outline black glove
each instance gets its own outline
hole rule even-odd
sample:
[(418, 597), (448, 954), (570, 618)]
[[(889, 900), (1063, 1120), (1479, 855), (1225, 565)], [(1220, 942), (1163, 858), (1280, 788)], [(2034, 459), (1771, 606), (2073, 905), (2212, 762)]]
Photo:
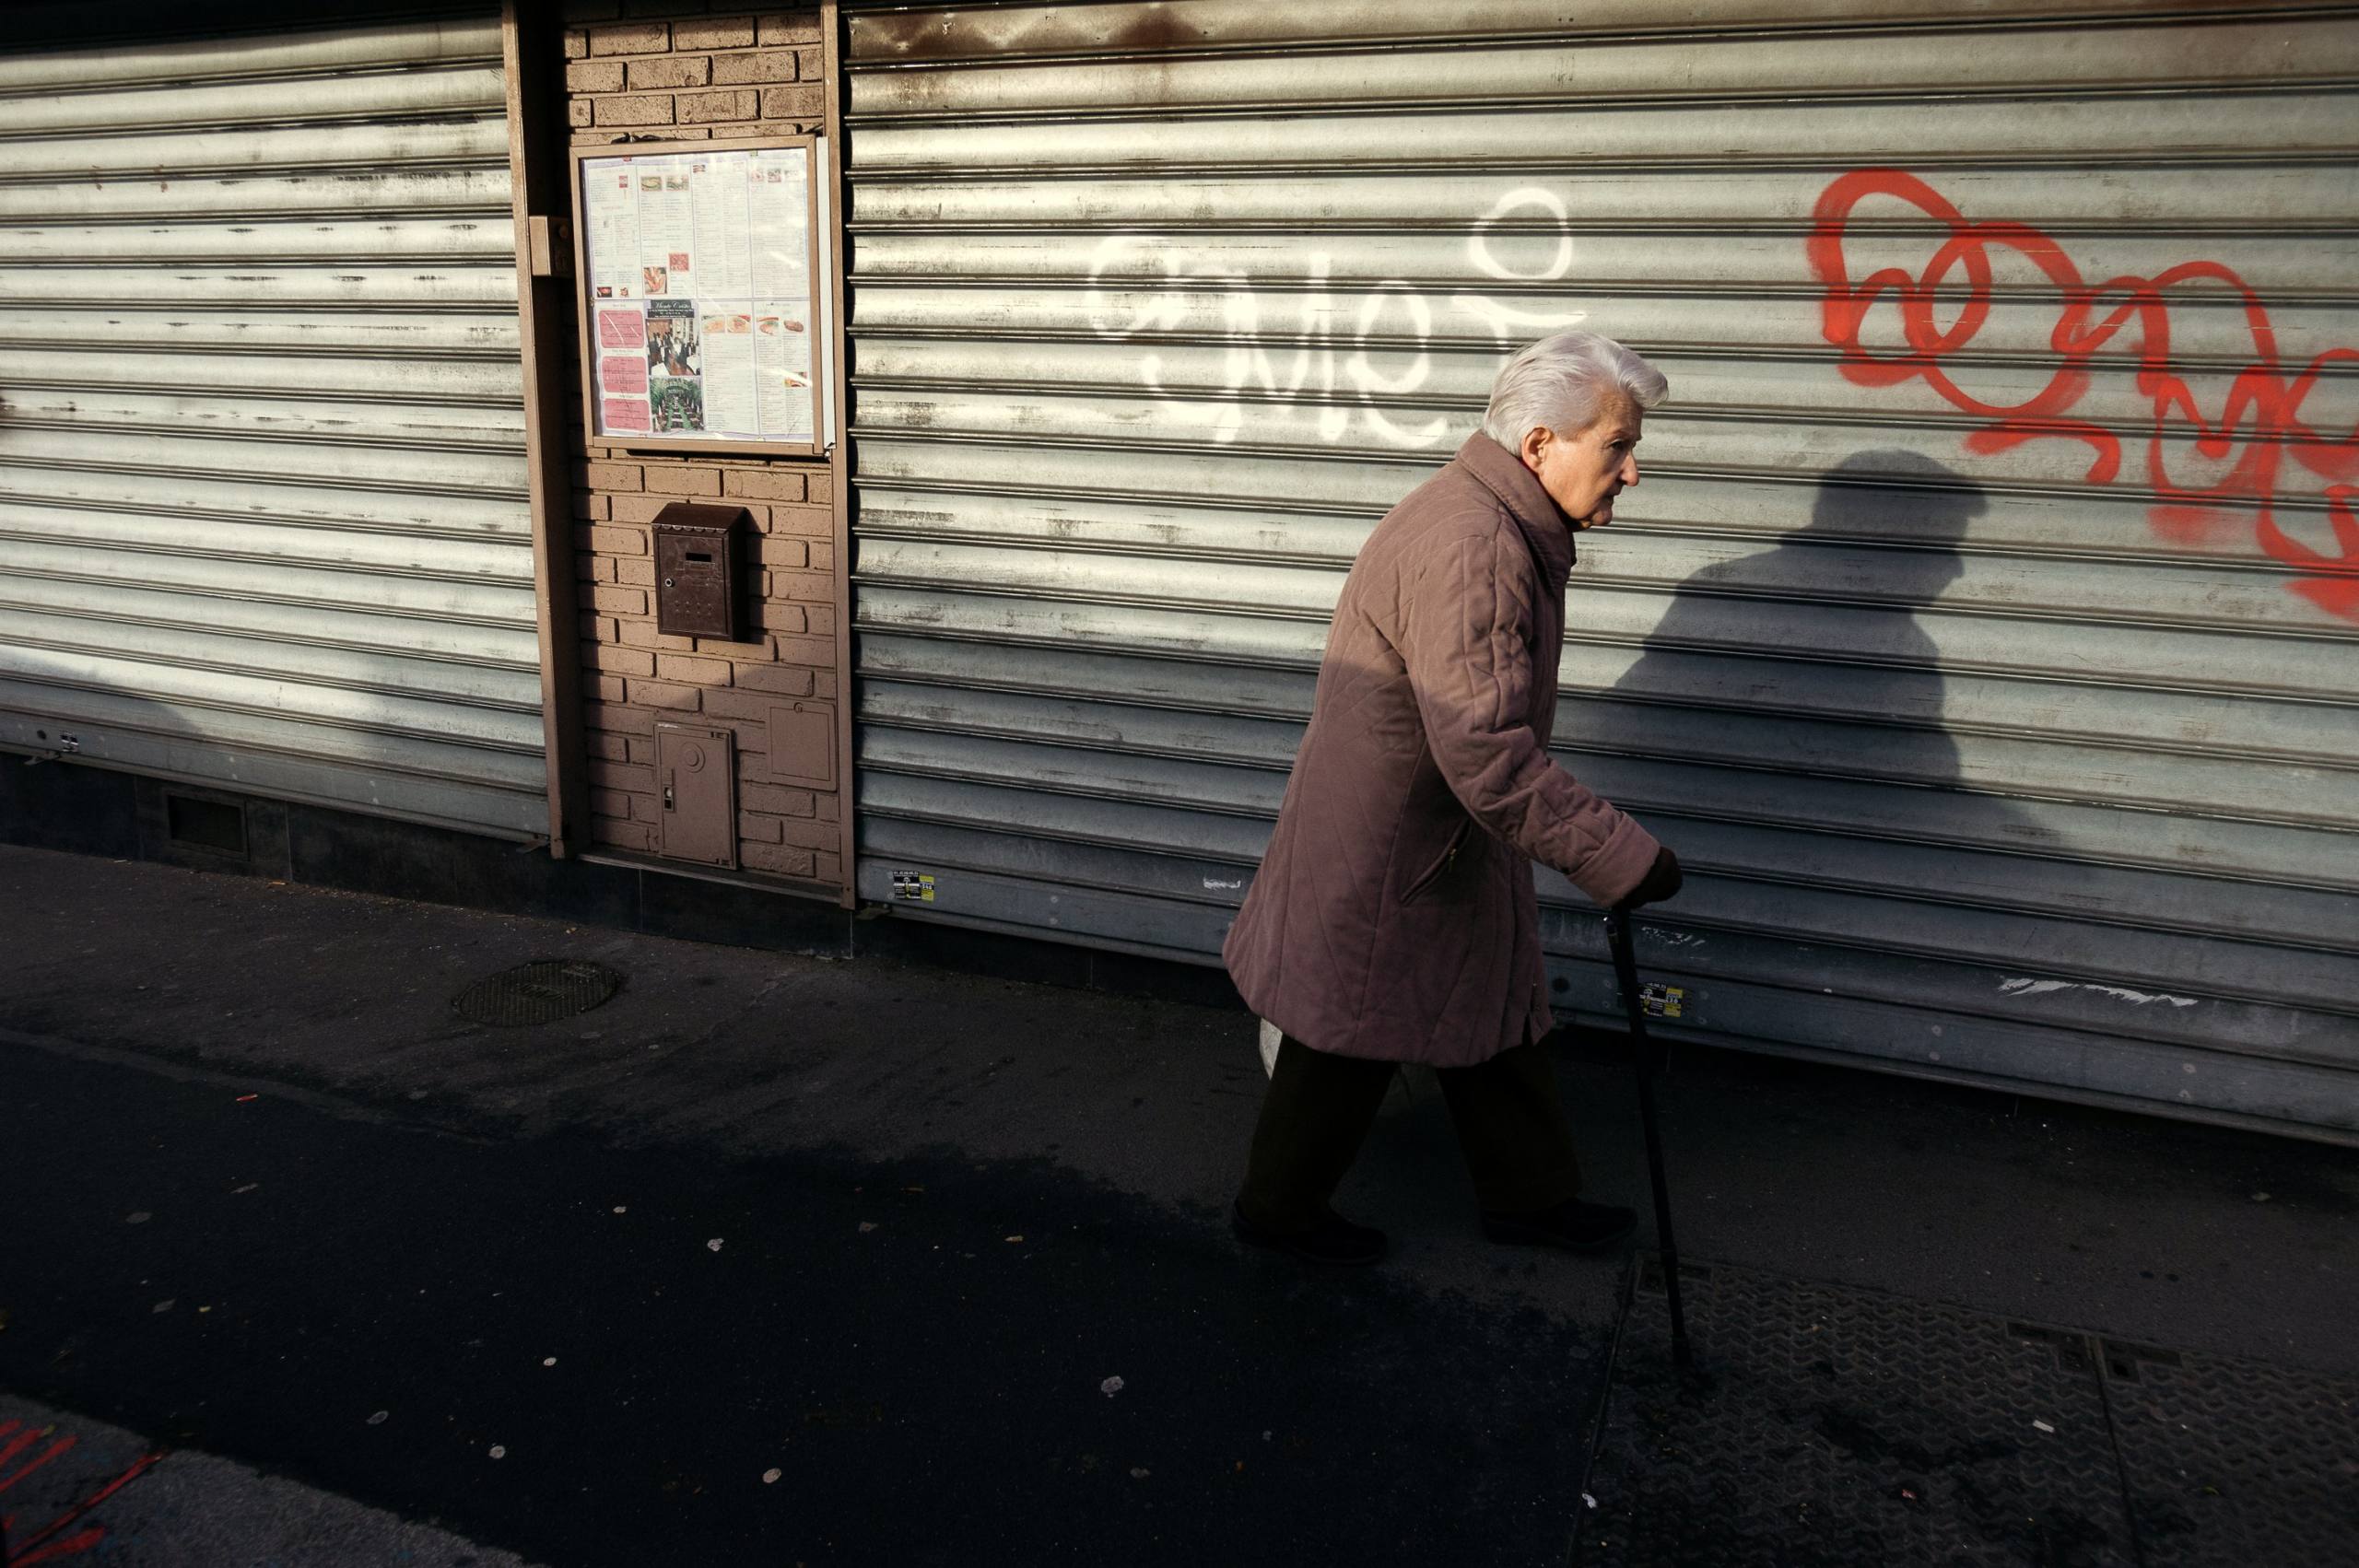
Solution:
[(1683, 884), (1684, 877), (1677, 859), (1669, 848), (1660, 847), (1652, 864), (1637, 884), (1614, 907), (1623, 911), (1634, 910), (1645, 905), (1665, 901), (1676, 895)]

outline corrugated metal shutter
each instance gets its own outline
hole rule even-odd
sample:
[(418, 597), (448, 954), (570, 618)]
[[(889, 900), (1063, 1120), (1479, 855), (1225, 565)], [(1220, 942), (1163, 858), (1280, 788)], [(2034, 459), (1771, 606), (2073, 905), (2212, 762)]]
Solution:
[[(1334, 7), (1203, 2), (857, 14), (849, 22), (861, 892), (886, 900), (895, 870), (933, 872), (933, 915), (1192, 958), (1214, 955), (1279, 802), (1340, 577), (1371, 523), (1473, 429), (1505, 349), (1576, 322), (1640, 347), (1672, 378), (1621, 521), (1583, 540), (1572, 590), (1558, 756), (1681, 850), (1689, 890), (1642, 927), (1642, 964), (1685, 986), (1688, 1036), (2346, 1136), (2359, 1131), (2359, 527), (2353, 524), (2359, 30), (2349, 9), (2150, 6), (2130, 16), (2039, 5), (1549, 4), (1371, 0)], [(1543, 872), (1559, 1003), (1602, 1020), (1616, 1008), (1599, 922)], [(1913, 351), (1892, 291), (1867, 298), (1850, 358), (1845, 301), (1884, 267), (1925, 290)], [(2066, 310), (2070, 277), (2115, 284), (2082, 320)], [(2195, 440), (2234, 406), (2224, 453)]]
[(154, 7), (87, 7), (81, 20), (107, 44), (0, 54), (0, 745), (53, 751), (70, 735), (86, 760), (520, 837), (546, 831), (546, 814), (500, 40), (496, 12), (322, 30), (147, 42)]

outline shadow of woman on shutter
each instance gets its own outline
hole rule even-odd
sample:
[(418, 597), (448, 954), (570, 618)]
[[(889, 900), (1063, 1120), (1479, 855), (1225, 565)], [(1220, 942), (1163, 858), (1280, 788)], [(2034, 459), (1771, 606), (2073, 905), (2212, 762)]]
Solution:
[[(1850, 901), (1831, 908), (1815, 890), (1838, 887), (1938, 897), (1984, 882), (1979, 848), (2029, 848), (2032, 826), (1980, 778), (1968, 778), (1947, 725), (1941, 649), (1916, 619), (1963, 571), (1959, 547), (1972, 521), (1989, 509), (1983, 490), (1945, 465), (1913, 451), (1885, 450), (1855, 453), (1823, 476), (1807, 525), (1764, 550), (1708, 565), (1684, 580), (1637, 660), (1593, 702), (1574, 702), (1557, 741), (1619, 757), (1605, 791), (1632, 809), (1706, 879), (1657, 915), (1673, 924), (1690, 914), (1802, 935), (1838, 921), (1825, 936), (1872, 942), (1908, 935), (1878, 923), (1904, 914)], [(1895, 839), (1908, 848), (1897, 861), (1885, 850)]]

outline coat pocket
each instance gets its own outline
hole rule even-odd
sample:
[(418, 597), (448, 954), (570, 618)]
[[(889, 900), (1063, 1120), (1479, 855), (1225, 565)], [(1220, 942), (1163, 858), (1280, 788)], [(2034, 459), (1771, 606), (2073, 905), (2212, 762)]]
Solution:
[(1447, 843), (1430, 864), (1417, 873), (1403, 890), (1399, 901), (1402, 905), (1413, 903), (1428, 892), (1450, 869), (1465, 847), (1474, 825), (1472, 818), (1461, 818)]

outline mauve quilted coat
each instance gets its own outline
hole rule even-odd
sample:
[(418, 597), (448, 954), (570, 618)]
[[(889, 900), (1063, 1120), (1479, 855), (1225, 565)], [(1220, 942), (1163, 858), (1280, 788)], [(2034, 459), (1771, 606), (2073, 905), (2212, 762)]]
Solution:
[(1641, 881), (1658, 848), (1646, 830), (1548, 759), (1573, 542), (1564, 517), (1518, 455), (1478, 432), (1442, 470), (1391, 509), (1365, 543), (1342, 589), (1316, 689), (1314, 709), (1289, 780), (1272, 842), (1223, 950), (1241, 995), (1258, 1014), (1311, 1047), (1341, 1055), (1449, 1066), (1474, 1065), (1551, 1027), (1531, 860), (1553, 865), (1600, 905), (1616, 902)]

